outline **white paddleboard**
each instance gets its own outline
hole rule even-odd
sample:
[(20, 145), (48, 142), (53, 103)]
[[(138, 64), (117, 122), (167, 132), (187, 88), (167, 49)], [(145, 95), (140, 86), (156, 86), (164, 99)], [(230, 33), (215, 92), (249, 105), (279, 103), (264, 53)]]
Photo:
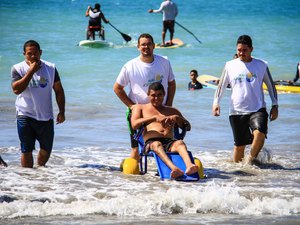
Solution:
[(81, 46), (89, 47), (98, 48), (107, 47), (111, 45), (109, 42), (102, 40), (84, 40), (80, 41), (78, 45)]

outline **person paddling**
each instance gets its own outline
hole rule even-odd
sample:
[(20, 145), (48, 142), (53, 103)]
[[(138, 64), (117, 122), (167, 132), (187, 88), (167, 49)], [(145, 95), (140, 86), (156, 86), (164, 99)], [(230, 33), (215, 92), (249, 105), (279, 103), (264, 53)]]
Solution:
[[(173, 42), (172, 42), (175, 30), (174, 28), (175, 26), (175, 19), (178, 14), (178, 9), (176, 4), (170, 0), (164, 0), (166, 1), (162, 2), (160, 8), (156, 10), (152, 9), (149, 9), (148, 12), (151, 13), (163, 13), (163, 25), (162, 38), (162, 42), (161, 46), (163, 47), (171, 45), (173, 45)], [(167, 45), (165, 42), (165, 38), (167, 30), (169, 30), (170, 34), (170, 40)]]
[(88, 6), (88, 7), (85, 14), (87, 18), (88, 16), (89, 18), (89, 24), (87, 30), (87, 39), (88, 41), (91, 37), (94, 41), (95, 39), (95, 31), (99, 31), (99, 37), (103, 40), (105, 40), (105, 31), (101, 24), (101, 20), (102, 20), (106, 23), (109, 23), (109, 20), (106, 19), (102, 11), (100, 10), (101, 6), (100, 4), (96, 3), (94, 9), (91, 8), (91, 6)]

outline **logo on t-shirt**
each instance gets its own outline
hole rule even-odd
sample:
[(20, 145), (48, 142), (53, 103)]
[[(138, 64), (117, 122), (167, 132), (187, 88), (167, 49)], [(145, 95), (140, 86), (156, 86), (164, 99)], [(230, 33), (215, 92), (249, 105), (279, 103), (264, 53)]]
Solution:
[(32, 78), (29, 84), (29, 87), (34, 88), (38, 88), (39, 87), (39, 83), (38, 80), (37, 80), (33, 78)]
[(43, 77), (40, 77), (39, 84), (40, 87), (45, 88), (47, 86), (48, 80)]
[(39, 87), (44, 88), (46, 87), (48, 83), (48, 79), (44, 78), (45, 77), (41, 77), (36, 79), (34, 78), (32, 78), (30, 82), (29, 87), (33, 88), (37, 88)]
[(253, 74), (250, 72), (246, 74), (246, 80), (249, 82), (253, 82), (251, 81), (255, 80), (256, 76), (257, 78), (256, 74)]
[(159, 82), (162, 83), (163, 77), (163, 75), (159, 75), (158, 73), (155, 77), (155, 79), (149, 79), (147, 83), (143, 85), (145, 86), (144, 87), (148, 86), (153, 83), (155, 82)]
[(233, 79), (239, 82), (240, 83), (242, 83), (245, 79), (247, 82), (251, 82), (254, 81), (257, 76), (256, 74), (251, 74), (253, 73), (249, 72), (246, 74), (240, 74), (236, 77)]

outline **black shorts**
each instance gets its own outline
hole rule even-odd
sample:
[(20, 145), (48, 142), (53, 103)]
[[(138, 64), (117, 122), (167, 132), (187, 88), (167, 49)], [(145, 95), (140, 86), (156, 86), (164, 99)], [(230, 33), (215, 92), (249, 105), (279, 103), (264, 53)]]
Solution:
[(171, 33), (175, 33), (174, 32), (175, 21), (173, 20), (165, 20), (167, 21), (163, 21), (163, 32), (166, 32), (168, 29)]
[(148, 139), (145, 143), (144, 152), (148, 153), (151, 149), (150, 150), (150, 146), (153, 142), (157, 141), (161, 142), (162, 145), (165, 151), (166, 152), (170, 152), (170, 149), (172, 145), (176, 140), (169, 138), (152, 138)]
[(234, 145), (237, 146), (242, 146), (247, 145), (252, 143), (253, 138), (252, 133), (254, 130), (258, 130), (266, 135), (267, 135), (268, 129), (268, 114), (265, 108), (261, 108), (259, 111), (245, 115), (233, 115), (229, 116), (229, 120), (231, 125), (234, 138)]

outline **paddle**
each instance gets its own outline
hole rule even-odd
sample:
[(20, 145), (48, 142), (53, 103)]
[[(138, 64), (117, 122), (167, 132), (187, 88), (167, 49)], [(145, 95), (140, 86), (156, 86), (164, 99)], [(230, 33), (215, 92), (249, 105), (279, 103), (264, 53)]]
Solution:
[(185, 30), (192, 35), (193, 35), (196, 40), (200, 43), (202, 43), (193, 33), (183, 26), (177, 22), (175, 21), (176, 24)]
[(122, 35), (123, 39), (127, 42), (131, 41), (131, 37), (130, 36), (125, 34), (121, 32), (114, 26), (109, 22), (110, 25), (117, 31)]

